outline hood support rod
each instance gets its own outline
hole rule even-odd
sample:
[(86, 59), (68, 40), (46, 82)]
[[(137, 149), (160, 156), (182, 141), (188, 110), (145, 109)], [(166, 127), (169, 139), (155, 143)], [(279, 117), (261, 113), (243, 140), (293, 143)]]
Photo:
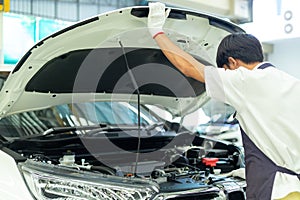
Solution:
[(137, 175), (137, 170), (139, 157), (140, 151), (141, 139), (140, 130), (141, 126), (140, 109), (140, 94), (139, 87), (133, 74), (129, 66), (128, 60), (126, 54), (124, 47), (120, 39), (119, 42), (119, 43), (123, 53), (124, 58), (129, 75), (133, 84), (134, 88), (137, 92), (138, 96), (138, 140), (137, 149), (135, 165), (134, 171), (134, 175)]

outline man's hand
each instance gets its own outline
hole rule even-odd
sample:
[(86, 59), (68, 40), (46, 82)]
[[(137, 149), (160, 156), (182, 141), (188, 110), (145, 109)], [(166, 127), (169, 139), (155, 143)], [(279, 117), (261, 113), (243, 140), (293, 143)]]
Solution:
[(229, 176), (236, 177), (240, 177), (238, 178), (246, 179), (245, 170), (245, 168), (241, 168), (234, 170), (224, 175), (227, 177), (231, 177)]
[(165, 9), (165, 4), (158, 2), (154, 2), (156, 3), (149, 3), (149, 7), (148, 24), (148, 29), (152, 37), (155, 38), (158, 34), (163, 33), (163, 29), (162, 29), (166, 19), (168, 17), (170, 10), (169, 8), (166, 12)]

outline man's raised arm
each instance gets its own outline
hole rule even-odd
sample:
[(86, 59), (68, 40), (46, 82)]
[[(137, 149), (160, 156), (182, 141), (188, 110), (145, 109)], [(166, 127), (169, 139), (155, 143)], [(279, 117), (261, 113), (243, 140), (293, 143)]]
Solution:
[(148, 27), (150, 33), (157, 43), (165, 55), (171, 63), (185, 75), (192, 78), (204, 83), (205, 81), (204, 74), (204, 70), (205, 66), (194, 58), (188, 53), (184, 51), (170, 40), (164, 33), (162, 28), (167, 17), (170, 11), (170, 10), (165, 11), (165, 5), (161, 3), (158, 2), (154, 3), (149, 3)]

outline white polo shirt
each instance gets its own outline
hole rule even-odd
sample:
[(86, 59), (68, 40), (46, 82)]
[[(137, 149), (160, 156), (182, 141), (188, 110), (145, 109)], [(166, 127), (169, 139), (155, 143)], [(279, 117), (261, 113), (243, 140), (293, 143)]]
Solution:
[[(273, 67), (269, 67), (265, 69), (256, 69), (261, 65), (257, 65), (253, 70), (249, 70), (244, 67), (240, 67), (235, 70), (228, 70), (207, 66), (205, 69), (205, 79), (206, 89), (208, 96), (233, 106), (237, 112), (237, 118), (241, 126), (250, 138), (264, 154), (270, 158), (276, 164), (287, 168), (300, 174), (300, 80), (293, 77), (288, 74)], [(300, 191), (300, 180), (295, 176), (277, 172), (275, 178), (272, 195), (272, 199), (282, 198), (292, 191)]]

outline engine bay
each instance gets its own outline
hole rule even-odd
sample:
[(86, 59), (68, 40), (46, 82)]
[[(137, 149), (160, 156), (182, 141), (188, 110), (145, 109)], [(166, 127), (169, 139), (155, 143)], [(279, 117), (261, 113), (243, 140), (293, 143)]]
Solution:
[[(172, 194), (166, 199), (180, 199), (179, 196), (193, 196), (191, 191), (196, 190), (198, 191), (195, 195), (204, 199), (213, 199), (220, 196), (220, 192), (223, 192), (227, 199), (244, 199), (244, 191), (246, 187), (245, 180), (238, 177), (229, 177), (223, 175), (234, 170), (244, 167), (242, 153), (238, 147), (198, 135), (192, 135), (188, 132), (176, 133), (170, 130), (162, 132), (151, 137), (140, 137), (140, 138), (129, 136), (134, 133), (137, 134), (137, 130), (133, 129), (129, 129), (126, 131), (114, 128), (111, 128), (103, 133), (97, 129), (88, 134), (82, 135), (78, 134), (73, 131), (61, 132), (53, 132), (47, 135), (21, 138), (16, 139), (6, 144), (6, 147), (26, 158), (32, 161), (58, 167), (82, 171), (87, 171), (93, 173), (97, 176), (99, 174), (124, 178), (134, 178), (152, 181), (159, 185), (159, 192), (165, 194)], [(108, 141), (118, 147), (114, 149), (107, 148), (104, 141)], [(167, 145), (178, 137), (181, 144), (174, 144), (171, 148)], [(143, 130), (138, 132), (141, 135), (149, 134), (149, 131)], [(138, 153), (136, 147), (139, 146)]]

